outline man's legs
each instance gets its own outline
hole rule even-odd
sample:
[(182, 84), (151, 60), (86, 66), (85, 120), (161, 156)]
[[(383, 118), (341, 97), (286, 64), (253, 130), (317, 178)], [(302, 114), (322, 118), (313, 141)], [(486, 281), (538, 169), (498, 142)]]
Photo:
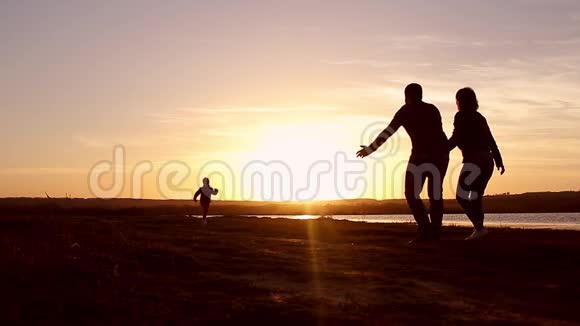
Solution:
[(435, 239), (439, 239), (440, 230), (442, 223), (444, 209), (443, 192), (443, 181), (445, 177), (449, 161), (448, 155), (433, 163), (436, 169), (431, 173), (428, 174), (428, 193), (430, 201), (430, 212), (431, 228)]
[(427, 213), (420, 196), (425, 180), (425, 173), (418, 173), (413, 162), (409, 162), (406, 173), (405, 180), (405, 196), (410, 209), (418, 226), (418, 230), (421, 236), (425, 236), (430, 232), (431, 228), (430, 222)]

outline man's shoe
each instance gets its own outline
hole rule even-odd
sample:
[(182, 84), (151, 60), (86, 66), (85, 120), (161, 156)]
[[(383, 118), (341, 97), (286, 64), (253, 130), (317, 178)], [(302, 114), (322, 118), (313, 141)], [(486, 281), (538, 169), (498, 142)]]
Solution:
[(433, 232), (431, 235), (431, 240), (435, 241), (439, 241), (440, 239), (440, 232)]
[(409, 241), (408, 244), (412, 244), (426, 242), (431, 241), (433, 240), (432, 236), (429, 235), (424, 233), (420, 233), (417, 237), (412, 240)]

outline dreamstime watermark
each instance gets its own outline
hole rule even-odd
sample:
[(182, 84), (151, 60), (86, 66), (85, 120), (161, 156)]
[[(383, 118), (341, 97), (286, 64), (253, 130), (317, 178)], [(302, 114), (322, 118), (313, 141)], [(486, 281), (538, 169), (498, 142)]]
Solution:
[[(267, 161), (253, 160), (243, 165), (241, 172), (236, 174), (231, 165), (224, 161), (213, 160), (201, 165), (195, 176), (196, 183), (206, 176), (218, 184), (224, 185), (224, 189), (220, 189), (220, 199), (303, 201), (316, 200), (324, 187), (327, 196), (328, 189), (332, 189), (335, 198), (357, 198), (365, 195), (377, 198), (384, 197), (388, 191), (395, 192), (395, 185), (402, 183), (404, 178), (412, 177), (411, 188), (407, 185), (405, 195), (419, 196), (427, 175), (433, 179), (428, 183), (433, 189), (432, 195), (436, 200), (442, 198), (443, 181), (441, 177), (442, 173), (435, 163), (412, 164), (394, 157), (400, 147), (400, 136), (395, 133), (382, 147), (366, 159), (352, 159), (344, 152), (336, 152), (331, 159), (313, 161), (300, 176), (292, 165), (280, 160)], [(133, 198), (143, 198), (146, 176), (155, 176), (156, 192), (165, 199), (192, 198), (194, 190), (183, 185), (193, 176), (191, 168), (187, 163), (178, 160), (168, 161), (155, 170), (154, 163), (148, 160), (138, 162), (131, 167), (126, 165), (127, 151), (121, 144), (113, 148), (112, 159), (98, 162), (90, 169), (88, 177), (89, 190), (97, 198), (116, 198), (127, 194)], [(374, 123), (367, 126), (361, 135), (361, 144), (369, 144), (380, 132), (387, 132), (383, 123)], [(465, 164), (460, 171), (463, 177), (463, 182), (468, 185), (474, 182), (481, 173), (481, 169), (475, 164)], [(477, 194), (458, 187), (456, 193), (459, 197), (473, 200)], [(392, 173), (387, 175), (387, 163), (392, 167)], [(457, 165), (451, 169), (453, 175), (459, 170)], [(297, 185), (299, 179), (304, 181), (302, 186)], [(105, 178), (110, 182), (103, 182)]]

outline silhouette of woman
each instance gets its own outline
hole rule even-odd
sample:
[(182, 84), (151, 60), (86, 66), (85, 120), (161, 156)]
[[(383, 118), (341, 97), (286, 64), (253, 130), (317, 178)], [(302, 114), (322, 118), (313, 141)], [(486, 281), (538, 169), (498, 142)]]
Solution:
[(478, 112), (479, 104), (474, 90), (467, 87), (459, 90), (456, 94), (456, 102), (458, 110), (455, 116), (453, 134), (449, 141), (450, 150), (459, 147), (463, 155), (463, 165), (458, 182), (456, 196), (457, 200), (472, 223), (475, 229), (466, 240), (473, 240), (483, 238), (488, 232), (484, 225), (483, 198), (486, 187), (493, 173), (494, 161), (502, 176), (505, 170), (502, 158), (497, 145), (485, 118)]

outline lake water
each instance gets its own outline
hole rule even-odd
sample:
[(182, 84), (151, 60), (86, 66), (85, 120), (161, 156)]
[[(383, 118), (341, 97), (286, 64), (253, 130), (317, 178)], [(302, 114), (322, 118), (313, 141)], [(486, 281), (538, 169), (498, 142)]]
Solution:
[[(580, 231), (580, 213), (512, 213), (508, 214), (486, 214), (486, 225), (492, 227), (534, 228), (564, 229)], [(338, 220), (344, 220), (373, 223), (405, 223), (414, 222), (412, 215), (331, 215), (330, 218)], [(471, 226), (470, 222), (464, 214), (445, 214), (443, 224), (448, 225)], [(256, 217), (261, 217), (299, 219), (313, 219), (321, 217), (317, 215), (264, 215)]]

